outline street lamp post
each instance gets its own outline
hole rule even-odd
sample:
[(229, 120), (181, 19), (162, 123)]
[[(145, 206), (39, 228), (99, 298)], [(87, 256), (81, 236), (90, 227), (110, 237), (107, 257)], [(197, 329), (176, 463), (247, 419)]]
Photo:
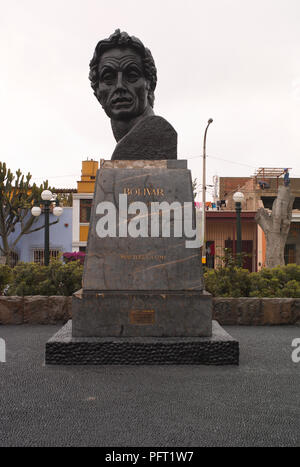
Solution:
[[(50, 207), (52, 203), (56, 204), (52, 211), (55, 216), (58, 217), (62, 214), (63, 208), (59, 206), (59, 202), (56, 194), (54, 194), (49, 190), (44, 190), (41, 194), (42, 199), (41, 203), (44, 207), (45, 220), (44, 239), (44, 265), (47, 266), (49, 265), (50, 252), (49, 245), (49, 223)], [(41, 208), (38, 206), (34, 206), (31, 210), (32, 215), (36, 217), (40, 216), (42, 212)]]
[(214, 121), (211, 117), (208, 121), (207, 127), (206, 127), (204, 135), (203, 148), (203, 171), (202, 192), (202, 243), (203, 241), (202, 250), (202, 263), (206, 264), (206, 254), (205, 233), (205, 226), (206, 214), (205, 210), (206, 206), (206, 141), (207, 133), (209, 125)]
[(241, 222), (241, 211), (242, 209), (241, 204), (244, 199), (244, 196), (242, 192), (237, 192), (233, 194), (233, 199), (235, 203), (236, 215), (236, 221), (237, 241), (237, 250), (239, 266), (241, 267), (242, 265), (241, 252), (242, 254), (242, 243)]

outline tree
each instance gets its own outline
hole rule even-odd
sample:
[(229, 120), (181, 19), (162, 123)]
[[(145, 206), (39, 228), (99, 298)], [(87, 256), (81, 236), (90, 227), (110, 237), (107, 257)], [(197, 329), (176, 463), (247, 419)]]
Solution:
[(63, 193), (58, 193), (57, 198), (59, 202), (59, 205), (65, 207), (72, 207), (73, 205), (73, 195), (72, 193), (62, 192)]
[(280, 265), (284, 265), (284, 249), (289, 231), (292, 215), (292, 209), (294, 200), (294, 196), (291, 195), (289, 186), (279, 186), (277, 198), (273, 201), (272, 212), (270, 215), (264, 208), (260, 208), (257, 212), (255, 219), (265, 233), (266, 241), (266, 267), (272, 268)]
[[(0, 235), (1, 239), (0, 244), (0, 254), (6, 258), (5, 262), (9, 265), (10, 256), (22, 236), (44, 228), (44, 225), (37, 228), (32, 228), (37, 219), (36, 217), (32, 216), (30, 211), (34, 203), (41, 201), (41, 193), (44, 189), (48, 189), (48, 181), (43, 182), (38, 188), (36, 184), (30, 185), (30, 181), (32, 177), (30, 173), (25, 176), (21, 173), (20, 169), (16, 171), (15, 175), (7, 168), (5, 163), (0, 162)], [(19, 222), (20, 230), (10, 243), (10, 237)]]

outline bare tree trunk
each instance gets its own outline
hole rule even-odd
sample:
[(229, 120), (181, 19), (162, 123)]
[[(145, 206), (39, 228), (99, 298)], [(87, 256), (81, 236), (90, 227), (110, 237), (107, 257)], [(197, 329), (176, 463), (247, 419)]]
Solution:
[(255, 219), (265, 233), (266, 241), (266, 267), (272, 268), (278, 265), (284, 265), (284, 249), (287, 238), (289, 232), (292, 215), (292, 208), (294, 200), (294, 196), (291, 195), (289, 186), (279, 186), (277, 198), (274, 201), (272, 208), (272, 212), (270, 215), (264, 208), (260, 208), (257, 212)]

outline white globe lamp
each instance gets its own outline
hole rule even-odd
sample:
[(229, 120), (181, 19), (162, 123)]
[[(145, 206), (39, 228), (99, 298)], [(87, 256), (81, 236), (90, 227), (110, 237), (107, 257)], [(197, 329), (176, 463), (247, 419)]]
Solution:
[(59, 206), (55, 206), (53, 209), (53, 213), (56, 217), (60, 217), (63, 212), (63, 208)]
[(42, 200), (46, 201), (50, 201), (52, 199), (53, 195), (51, 191), (49, 190), (44, 190), (41, 194)]
[(41, 208), (37, 206), (33, 206), (31, 210), (32, 215), (35, 217), (36, 217), (40, 216), (41, 212)]
[(241, 192), (236, 192), (235, 194), (234, 192), (233, 199), (235, 203), (241, 203), (244, 199), (244, 194)]

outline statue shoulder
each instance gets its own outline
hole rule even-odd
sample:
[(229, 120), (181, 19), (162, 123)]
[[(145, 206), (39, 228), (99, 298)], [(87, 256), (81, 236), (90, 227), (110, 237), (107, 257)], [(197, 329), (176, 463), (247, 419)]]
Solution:
[(153, 159), (153, 160), (164, 159), (177, 159), (177, 133), (171, 124), (162, 117), (154, 115), (142, 118), (117, 144), (112, 156), (112, 160)]

